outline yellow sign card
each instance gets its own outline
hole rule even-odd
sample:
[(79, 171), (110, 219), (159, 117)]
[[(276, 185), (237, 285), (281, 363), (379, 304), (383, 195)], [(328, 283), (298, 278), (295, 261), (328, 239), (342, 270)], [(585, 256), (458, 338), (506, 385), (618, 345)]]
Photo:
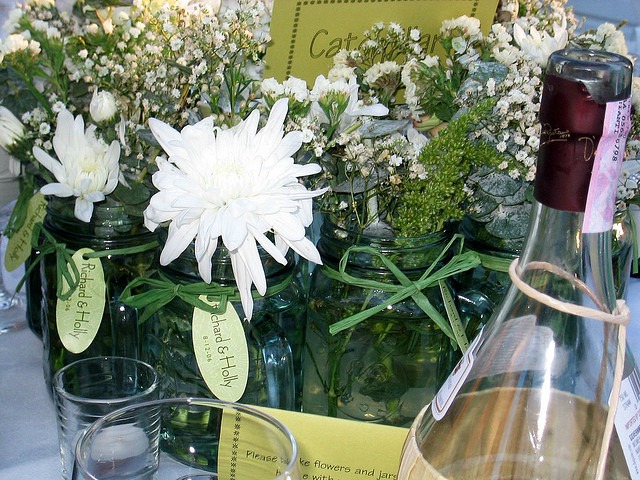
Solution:
[(409, 429), (369, 423), (273, 409), (260, 408), (279, 420), (291, 430), (298, 444), (299, 450), (299, 464), (302, 480), (377, 480), (396, 479), (403, 445)]
[(270, 30), (272, 41), (267, 48), (265, 78), (273, 77), (280, 81), (292, 76), (304, 79), (311, 87), (319, 74), (325, 75), (333, 64), (333, 58), (341, 49), (356, 50), (364, 39), (363, 32), (370, 29), (373, 24), (380, 22), (387, 24), (391, 22), (397, 23), (407, 30), (417, 28), (422, 32), (424, 49), (429, 55), (440, 54), (439, 31), (443, 20), (450, 19), (465, 15), (479, 19), (484, 33), (489, 32), (497, 6), (497, 0), (275, 0)]

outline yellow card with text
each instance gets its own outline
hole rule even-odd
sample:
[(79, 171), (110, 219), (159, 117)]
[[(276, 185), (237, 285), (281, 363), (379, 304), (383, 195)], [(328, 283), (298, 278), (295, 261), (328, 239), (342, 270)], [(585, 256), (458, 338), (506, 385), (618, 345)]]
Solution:
[(290, 429), (297, 442), (299, 449), (299, 464), (302, 480), (379, 480), (396, 479), (403, 445), (409, 429), (356, 421), (340, 419), (289, 411), (261, 408), (279, 420)]
[(364, 39), (363, 32), (370, 29), (373, 24), (380, 22), (387, 24), (394, 21), (406, 29), (419, 28), (423, 36), (422, 46), (429, 55), (439, 54), (439, 31), (443, 20), (454, 18), (464, 15), (479, 18), (484, 33), (489, 32), (499, 0), (275, 0), (270, 30), (271, 39), (266, 56), (265, 78), (274, 77), (280, 82), (291, 76), (304, 79), (311, 87), (319, 74), (326, 74), (333, 64), (333, 56), (342, 49), (352, 50), (357, 48)]

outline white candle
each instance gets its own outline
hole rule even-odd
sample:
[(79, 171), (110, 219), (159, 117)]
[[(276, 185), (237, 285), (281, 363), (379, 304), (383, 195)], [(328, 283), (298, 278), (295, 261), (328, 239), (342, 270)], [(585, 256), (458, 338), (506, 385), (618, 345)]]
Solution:
[(89, 469), (95, 474), (103, 475), (109, 472), (120, 475), (126, 472), (132, 473), (144, 471), (147, 464), (154, 464), (154, 452), (151, 451), (148, 437), (142, 428), (126, 424), (107, 427), (97, 433), (91, 445), (91, 464)]

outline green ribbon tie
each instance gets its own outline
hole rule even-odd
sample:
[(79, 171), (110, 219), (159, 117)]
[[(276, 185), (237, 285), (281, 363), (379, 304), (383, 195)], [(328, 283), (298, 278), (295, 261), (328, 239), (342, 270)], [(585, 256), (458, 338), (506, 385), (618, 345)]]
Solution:
[[(427, 288), (438, 286), (439, 282), (449, 277), (476, 267), (481, 264), (477, 253), (470, 251), (462, 252), (463, 237), (457, 234), (449, 242), (418, 280), (412, 281), (387, 257), (374, 248), (366, 246), (351, 246), (340, 259), (338, 271), (325, 266), (321, 268), (331, 278), (360, 288), (381, 290), (392, 294), (386, 301), (343, 319), (331, 325), (328, 331), (333, 335), (352, 327), (393, 305), (409, 297), (425, 312), (447, 336), (457, 343), (456, 336), (451, 326), (421, 291)], [(379, 258), (387, 269), (395, 276), (400, 284), (391, 284), (368, 279), (357, 278), (345, 272), (349, 256), (353, 252), (363, 252)], [(436, 266), (441, 262), (445, 255), (456, 241), (461, 241), (460, 251), (439, 269), (435, 270)]]
[(25, 177), (19, 194), (6, 226), (4, 233), (9, 239), (22, 227), (26, 220), (30, 200), (34, 195), (34, 191), (36, 187), (35, 182), (31, 176)]
[[(67, 247), (65, 243), (58, 242), (50, 232), (40, 223), (35, 223), (31, 241), (33, 248), (39, 250), (39, 254), (33, 262), (31, 262), (17, 286), (15, 291), (19, 291), (31, 272), (42, 260), (47, 254), (56, 254), (56, 273), (57, 277), (56, 296), (62, 301), (68, 300), (78, 287), (80, 280), (78, 268), (72, 258), (76, 251)], [(127, 255), (139, 253), (157, 248), (159, 244), (156, 240), (142, 244), (126, 248), (87, 252), (84, 256), (88, 258), (101, 258), (109, 256)], [(63, 279), (68, 287), (67, 291), (63, 291)], [(39, 244), (40, 236), (44, 236), (44, 242)]]
[[(143, 322), (150, 318), (154, 313), (177, 297), (193, 307), (212, 313), (221, 314), (226, 311), (227, 302), (236, 296), (235, 287), (224, 287), (214, 283), (208, 284), (204, 282), (185, 284), (175, 284), (164, 276), (159, 278), (139, 277), (132, 280), (124, 289), (120, 296), (120, 301), (129, 306), (142, 310), (139, 321)], [(199, 298), (203, 295), (214, 302), (212, 306)], [(132, 290), (141, 287), (148, 287), (140, 293), (133, 294)]]
[(483, 267), (489, 270), (505, 273), (508, 273), (509, 267), (513, 260), (512, 258), (506, 258), (488, 254), (486, 254), (472, 250), (473, 249), (468, 249), (468, 251), (472, 251), (477, 254)]
[[(158, 278), (144, 277), (135, 278), (126, 286), (120, 296), (120, 301), (129, 306), (142, 310), (139, 320), (143, 323), (161, 308), (177, 298), (194, 307), (215, 314), (222, 314), (226, 311), (228, 302), (241, 300), (239, 292), (233, 287), (224, 287), (214, 282), (210, 283), (200, 282), (181, 284), (175, 283), (164, 275), (159, 274)], [(267, 289), (265, 296), (275, 295), (286, 288), (293, 280), (293, 275), (289, 275), (285, 280)], [(142, 292), (134, 294), (133, 290), (142, 287), (146, 287)], [(205, 296), (212, 304), (203, 301), (200, 296)], [(253, 291), (254, 298), (261, 297), (257, 292)]]

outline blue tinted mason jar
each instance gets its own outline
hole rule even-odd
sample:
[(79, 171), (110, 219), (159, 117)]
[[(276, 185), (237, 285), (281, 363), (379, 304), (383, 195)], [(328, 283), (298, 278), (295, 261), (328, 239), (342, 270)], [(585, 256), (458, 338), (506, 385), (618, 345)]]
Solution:
[[(213, 299), (217, 287), (227, 292), (229, 304), (238, 315), (244, 332), (248, 357), (248, 369), (245, 389), (237, 401), (248, 404), (291, 410), (300, 410), (302, 386), (302, 355), (304, 347), (306, 300), (293, 255), (289, 254), (286, 266), (279, 263), (260, 249), (260, 256), (266, 276), (268, 289), (264, 297), (254, 294), (254, 306), (252, 318), (248, 321), (244, 316), (235, 284), (230, 255), (221, 244), (212, 257), (212, 286)], [(156, 311), (154, 315), (143, 323), (143, 339), (144, 359), (159, 371), (161, 378), (161, 396), (165, 398), (180, 397), (197, 397), (220, 398), (210, 386), (203, 374), (194, 345), (194, 337), (198, 335), (193, 326), (194, 306), (177, 297)], [(193, 244), (175, 260), (159, 269), (159, 277), (173, 286), (202, 285), (205, 291), (209, 288), (200, 279)], [(235, 364), (235, 360), (227, 359), (221, 369)]]
[(78, 359), (95, 356), (120, 356), (134, 358), (140, 358), (140, 341), (137, 309), (129, 307), (120, 301), (120, 295), (127, 284), (135, 278), (146, 275), (153, 267), (158, 244), (156, 234), (149, 232), (143, 225), (142, 210), (125, 205), (110, 199), (95, 205), (93, 215), (89, 222), (80, 221), (74, 215), (74, 200), (48, 196), (47, 211), (43, 225), (49, 236), (39, 235), (45, 250), (51, 247), (52, 241), (57, 243), (57, 250), (65, 249), (70, 255), (82, 248), (90, 248), (99, 259), (104, 275), (105, 294), (104, 309), (96, 315), (100, 325), (92, 341), (80, 352), (71, 352), (64, 344), (60, 334), (57, 310), (60, 300), (58, 296), (59, 266), (65, 261), (52, 252), (43, 255), (39, 266), (42, 292), (41, 320), (44, 349), (44, 370), (46, 383), (50, 387), (53, 374), (64, 366)]
[[(324, 265), (315, 267), (310, 284), (307, 328), (303, 406), (306, 413), (399, 426), (409, 426), (424, 404), (431, 400), (459, 358), (459, 352), (450, 339), (416, 303), (411, 297), (391, 305), (367, 319), (336, 334), (329, 333), (330, 327), (344, 318), (388, 301), (392, 293), (378, 287), (382, 284), (398, 284), (398, 279), (380, 260), (379, 254), (386, 256), (411, 280), (417, 280), (438, 257), (452, 237), (447, 232), (411, 237), (377, 237), (341, 228), (325, 219), (318, 244)], [(443, 297), (437, 285), (421, 290), (432, 305), (446, 317)], [(348, 274), (359, 279), (377, 282), (377, 286), (369, 288), (352, 284), (340, 278), (337, 273), (341, 260)], [(353, 245), (372, 249), (344, 255)], [(447, 287), (455, 294), (446, 280)]]

